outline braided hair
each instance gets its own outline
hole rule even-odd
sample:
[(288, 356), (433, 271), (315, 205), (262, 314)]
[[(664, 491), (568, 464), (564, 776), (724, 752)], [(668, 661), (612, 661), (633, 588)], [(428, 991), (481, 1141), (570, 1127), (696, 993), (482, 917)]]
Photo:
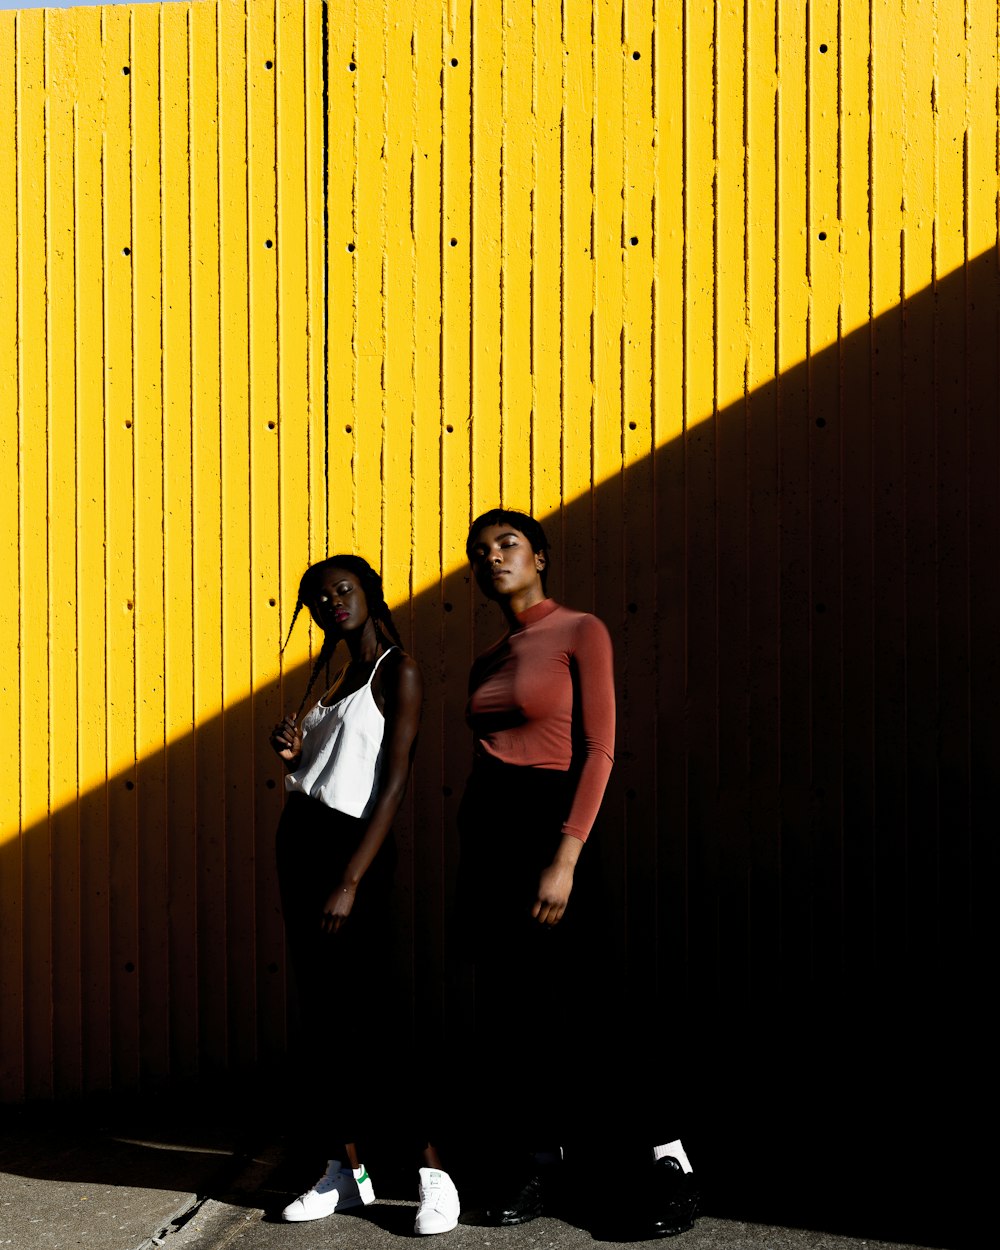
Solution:
[(286, 650), (297, 619), (303, 607), (307, 608), (314, 621), (324, 631), (324, 641), (311, 672), (309, 681), (296, 715), (301, 714), (317, 678), (331, 660), (339, 639), (327, 633), (314, 607), (315, 599), (325, 573), (332, 568), (341, 569), (354, 575), (361, 586), (377, 637), (384, 647), (393, 644), (402, 648), (402, 641), (385, 599), (381, 577), (363, 557), (350, 554), (341, 554), (328, 557), (306, 569), (300, 580), (295, 608), (281, 654)]

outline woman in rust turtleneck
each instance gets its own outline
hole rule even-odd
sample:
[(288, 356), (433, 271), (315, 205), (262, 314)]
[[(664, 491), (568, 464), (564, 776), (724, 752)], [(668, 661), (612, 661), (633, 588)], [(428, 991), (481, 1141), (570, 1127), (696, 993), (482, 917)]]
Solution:
[[(599, 811), (614, 759), (615, 701), (612, 646), (607, 629), (595, 616), (560, 605), (546, 595), (549, 548), (542, 526), (527, 514), (496, 508), (475, 519), (465, 548), (478, 586), (502, 610), (506, 633), (472, 663), (466, 716), (473, 733), (474, 763), (459, 812), (461, 855), (458, 896), (464, 938), (475, 965), (476, 1025), (468, 1085), (476, 1121), (487, 1128), (490, 1187), (485, 1220), (498, 1226), (524, 1223), (550, 1207), (561, 1176), (562, 1142), (598, 1142), (609, 1124), (622, 1122), (622, 1096), (633, 1114), (642, 1092), (610, 1057), (628, 1054), (621, 1035), (628, 1026), (611, 1005), (619, 1000), (606, 988), (615, 975), (608, 965), (599, 883), (585, 845)], [(656, 1137), (639, 1147), (625, 1210), (604, 1194), (594, 1194), (589, 1204), (596, 1224), (612, 1211), (614, 1236), (663, 1236), (690, 1228), (698, 1205), (690, 1166), (680, 1141)]]

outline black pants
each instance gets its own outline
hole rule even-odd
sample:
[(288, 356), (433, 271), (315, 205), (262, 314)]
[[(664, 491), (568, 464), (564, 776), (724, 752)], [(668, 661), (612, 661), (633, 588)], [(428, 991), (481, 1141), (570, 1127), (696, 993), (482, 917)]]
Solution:
[(289, 1101), (303, 1142), (325, 1150), (338, 1143), (358, 1141), (364, 1132), (378, 1131), (384, 1122), (393, 1087), (388, 1041), (390, 1030), (399, 1025), (392, 958), (392, 926), (388, 899), (395, 865), (395, 847), (388, 839), (361, 881), (352, 912), (335, 935), (321, 930), (324, 906), (364, 834), (365, 822), (340, 813), (300, 793), (291, 793), (286, 803), (276, 834), (276, 858), (287, 941), (299, 998), (301, 1033)]
[(530, 915), (541, 873), (552, 861), (573, 796), (574, 778), (562, 772), (478, 762), (466, 788), (459, 814), (461, 841), (458, 902), (465, 947), (474, 962), (475, 1020), (463, 1085), (474, 1095), (468, 1104), (479, 1130), (503, 1152), (567, 1145), (587, 1154), (613, 1140), (621, 1158), (648, 1158), (649, 1147), (678, 1137), (681, 1096), (673, 1042), (645, 1004), (628, 998), (621, 969), (615, 965), (598, 846), (584, 845), (577, 864), (572, 895), (563, 919), (554, 927), (539, 925)]
[(464, 946), (474, 962), (474, 1034), (466, 1046), (465, 1083), (473, 1096), (468, 1106), (477, 1123), (471, 1126), (502, 1149), (544, 1149), (564, 1142), (583, 1110), (582, 1097), (595, 1031), (595, 1001), (591, 976), (602, 945), (586, 846), (581, 853), (568, 910), (557, 926), (540, 925), (530, 914), (542, 871), (552, 862), (573, 795), (573, 777), (556, 771), (479, 763), (469, 780), (459, 812), (461, 840), (458, 903)]

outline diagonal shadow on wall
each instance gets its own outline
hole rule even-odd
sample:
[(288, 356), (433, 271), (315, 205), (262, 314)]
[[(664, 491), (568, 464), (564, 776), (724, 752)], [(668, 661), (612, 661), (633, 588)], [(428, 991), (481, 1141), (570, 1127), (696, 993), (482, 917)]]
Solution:
[[(663, 1045), (666, 1083), (690, 1104), (692, 1141), (715, 1185), (712, 1209), (734, 1215), (956, 1246), (977, 1239), (977, 1212), (955, 1216), (954, 1188), (977, 1172), (965, 1109), (996, 1105), (986, 1053), (985, 1002), (996, 946), (992, 891), (997, 800), (1000, 598), (997, 571), (999, 266), (989, 252), (669, 444), (546, 520), (555, 547), (554, 594), (605, 618), (615, 639), (620, 691), (619, 758), (594, 846), (616, 904), (615, 952), (659, 1031), (636, 1045)], [(285, 974), (270, 841), (280, 802), (279, 776), (264, 739), (283, 702), (277, 682), (101, 789), (0, 849), (2, 874), (78, 879), (79, 914), (57, 914), (24, 926), (24, 1080), (8, 1062), (9, 1098), (268, 1069), (285, 1050)], [(461, 569), (396, 614), (425, 670), (428, 697), (415, 776), (399, 831), (403, 853), (397, 889), (404, 982), (417, 1029), (462, 1009), (445, 988), (447, 897), (455, 866), (454, 812), (469, 757), (462, 712), (468, 659), (500, 630)], [(151, 853), (141, 843), (145, 805), (167, 805), (168, 845)], [(928, 1192), (928, 1151), (935, 1140), (949, 1145)], [(304, 673), (285, 677), (285, 702), (297, 702)]]

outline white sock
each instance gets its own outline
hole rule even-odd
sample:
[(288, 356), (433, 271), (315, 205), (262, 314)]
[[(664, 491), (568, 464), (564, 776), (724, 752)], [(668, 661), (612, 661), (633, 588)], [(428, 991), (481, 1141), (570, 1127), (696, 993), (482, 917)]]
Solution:
[(693, 1170), (680, 1138), (670, 1142), (653, 1148), (654, 1161), (667, 1156), (675, 1158), (685, 1173), (692, 1173)]

